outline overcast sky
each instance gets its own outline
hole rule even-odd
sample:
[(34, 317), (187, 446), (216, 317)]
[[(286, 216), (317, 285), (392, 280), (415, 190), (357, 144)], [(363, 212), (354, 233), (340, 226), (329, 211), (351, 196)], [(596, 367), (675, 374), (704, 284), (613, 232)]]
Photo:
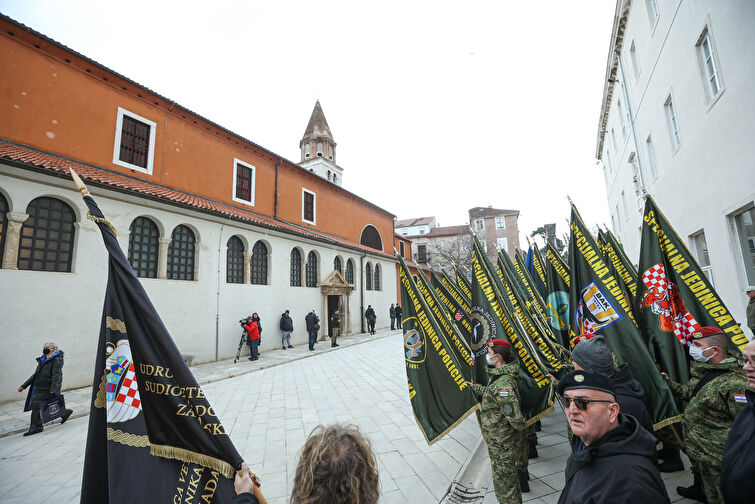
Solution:
[(344, 170), (344, 187), (402, 218), (436, 215), (440, 225), (466, 224), (471, 206), (520, 209), (521, 246), (527, 246), (523, 235), (546, 222), (557, 222), (559, 236), (566, 231), (569, 209), (566, 193), (572, 197), (588, 225), (609, 222), (603, 173), (595, 158), (596, 137), (615, 2), (610, 0), (561, 1), (470, 1), (294, 2), (285, 0), (251, 1), (100, 1), (0, 0), (0, 11), (67, 46), (292, 161), (300, 160), (298, 144), (318, 98), (337, 143), (337, 162)]

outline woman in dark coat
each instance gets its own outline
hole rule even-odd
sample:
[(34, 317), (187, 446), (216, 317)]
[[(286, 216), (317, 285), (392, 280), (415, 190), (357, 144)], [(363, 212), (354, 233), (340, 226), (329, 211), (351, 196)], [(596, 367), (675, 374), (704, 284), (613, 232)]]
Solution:
[[(38, 365), (34, 373), (17, 391), (21, 392), (29, 386), (29, 390), (23, 411), (32, 411), (29, 431), (23, 434), (27, 436), (42, 432), (43, 426), (40, 412), (45, 401), (60, 394), (62, 382), (63, 352), (58, 350), (57, 346), (53, 343), (46, 343), (43, 348), (43, 355), (37, 358)], [(62, 424), (70, 417), (72, 410), (66, 409), (61, 422)]]

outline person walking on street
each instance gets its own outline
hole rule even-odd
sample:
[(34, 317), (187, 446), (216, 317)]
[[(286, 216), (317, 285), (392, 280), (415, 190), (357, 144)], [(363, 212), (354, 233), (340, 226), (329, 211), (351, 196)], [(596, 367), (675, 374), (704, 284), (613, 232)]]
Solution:
[(755, 286), (747, 286), (746, 293), (749, 299), (746, 311), (747, 324), (754, 336), (755, 334)]
[(285, 310), (281, 317), (280, 324), (280, 328), (282, 335), (282, 349), (286, 350), (286, 348), (293, 348), (290, 342), (290, 337), (293, 330), (293, 324), (292, 319), (289, 314), (289, 310)]
[(258, 348), (261, 338), (261, 334), (258, 315), (255, 313), (247, 319), (247, 324), (243, 327), (246, 331), (249, 345), (251, 350), (251, 355), (248, 360), (252, 361), (259, 359)]
[(365, 318), (367, 319), (368, 327), (368, 332), (371, 334), (375, 334), (375, 330), (376, 314), (374, 309), (369, 304), (365, 314)]
[[(64, 353), (53, 343), (45, 343), (43, 347), (43, 353), (41, 357), (36, 358), (38, 364), (34, 374), (18, 388), (18, 393), (29, 387), (23, 411), (31, 411), (30, 429), (23, 436), (32, 435), (43, 431), (43, 425), (41, 415), (41, 410), (46, 400), (60, 395), (62, 383), (62, 369), (64, 362)], [(66, 422), (73, 411), (67, 408), (61, 418), (61, 424)]]
[(330, 320), (330, 326), (332, 334), (331, 339), (331, 347), (337, 347), (341, 345), (337, 344), (337, 339), (340, 333), (340, 319), (339, 310), (335, 310), (333, 314), (331, 315)]
[(397, 327), (398, 329), (402, 329), (402, 309), (401, 307), (397, 302), (395, 308), (395, 312)]
[(319, 318), (316, 314), (314, 308), (305, 318), (306, 328), (309, 338), (309, 350), (314, 352), (314, 345), (316, 341), (317, 337), (317, 332), (320, 328), (319, 323)]
[(392, 303), (389, 310), (389, 315), (391, 323), (391, 330), (395, 330), (396, 314), (395, 305)]

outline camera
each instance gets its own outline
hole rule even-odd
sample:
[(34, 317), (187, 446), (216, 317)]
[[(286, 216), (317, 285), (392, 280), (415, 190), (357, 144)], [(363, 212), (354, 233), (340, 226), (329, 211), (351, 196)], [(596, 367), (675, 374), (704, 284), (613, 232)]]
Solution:
[(242, 328), (246, 326), (248, 322), (248, 320), (252, 317), (247, 317), (249, 318), (244, 318), (240, 320), (239, 319), (239, 323)]

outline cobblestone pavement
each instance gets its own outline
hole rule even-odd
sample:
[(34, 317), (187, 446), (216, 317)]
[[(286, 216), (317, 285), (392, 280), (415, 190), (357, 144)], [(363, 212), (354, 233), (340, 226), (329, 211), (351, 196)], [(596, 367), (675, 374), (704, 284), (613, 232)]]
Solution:
[[(357, 424), (370, 439), (378, 457), (381, 486), (381, 503), (438, 503), (481, 437), (475, 417), (471, 415), (447, 436), (432, 446), (428, 446), (414, 420), (406, 387), (406, 376), (401, 351), (402, 340), (397, 332), (383, 331), (374, 336), (357, 335), (339, 339), (340, 347), (332, 350), (327, 342), (319, 342), (317, 351), (309, 352), (303, 344), (292, 350), (267, 351), (261, 360), (253, 363), (243, 360), (234, 365), (232, 360), (195, 366), (192, 370), (240, 453), (261, 478), (263, 491), (270, 504), (284, 504), (290, 494), (298, 453), (307, 435), (316, 425), (338, 422)], [(64, 425), (48, 425), (43, 433), (27, 438), (9, 432), (21, 421), (23, 431), (28, 427), (28, 414), (15, 413), (16, 403), (0, 404), (0, 424), (7, 433), (0, 440), (0, 503), (79, 503), (90, 388), (65, 392), (68, 404), (85, 416), (71, 419)], [(563, 484), (563, 470), (569, 450), (563, 414), (558, 411), (544, 420), (539, 439), (539, 458), (530, 461), (532, 492), (523, 495), (526, 502), (555, 503)], [(676, 498), (675, 485), (692, 483), (688, 471), (664, 476), (672, 502), (692, 502)], [(490, 482), (484, 503), (496, 503)]]

